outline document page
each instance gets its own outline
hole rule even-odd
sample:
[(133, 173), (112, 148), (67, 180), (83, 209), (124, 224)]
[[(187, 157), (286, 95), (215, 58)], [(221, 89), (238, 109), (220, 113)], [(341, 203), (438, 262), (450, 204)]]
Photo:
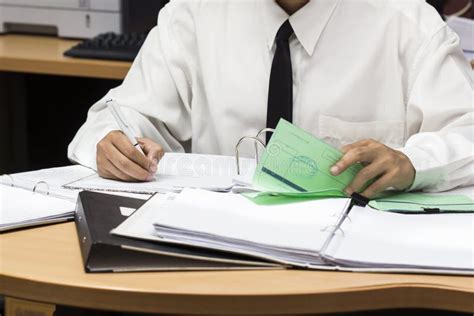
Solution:
[(459, 17), (453, 17), (448, 18), (447, 22), (448, 26), (452, 29), (460, 36), (461, 46), (464, 51), (474, 53), (474, 21), (470, 19)]
[(368, 208), (354, 207), (350, 214), (350, 220), (346, 220), (341, 227), (343, 233), (335, 237), (328, 248), (327, 255), (339, 263), (356, 267), (393, 267), (474, 270), (474, 214), (430, 214), (426, 215), (400, 214), (379, 211)]
[(36, 192), (45, 194), (48, 193), (52, 196), (70, 200), (76, 202), (78, 191), (69, 190), (62, 188), (63, 185), (86, 177), (95, 174), (95, 171), (86, 167), (78, 165), (74, 165), (72, 166), (60, 167), (20, 173), (9, 175), (4, 175), (0, 177), (0, 183), (8, 186), (12, 186), (31, 191), (35, 190)]
[(253, 180), (253, 186), (263, 191), (278, 192), (294, 192), (300, 194), (320, 192), (324, 195), (328, 192), (333, 196), (345, 197), (343, 191), (362, 167), (362, 164), (355, 164), (338, 176), (334, 176), (330, 173), (330, 169), (342, 156), (342, 152), (327, 144), (305, 131), (282, 119), (279, 123), (257, 167)]
[[(178, 192), (187, 187), (192, 188), (198, 188), (215, 191), (229, 191), (234, 184), (233, 178), (237, 176), (235, 158), (230, 156), (170, 153), (166, 153), (158, 164), (158, 168), (155, 180), (150, 182), (142, 182), (130, 183), (99, 178), (98, 174), (66, 185), (65, 188), (107, 191), (131, 192), (133, 193)], [(253, 174), (255, 167), (255, 163), (254, 159), (241, 158), (241, 175)]]
[(23, 189), (4, 185), (0, 185), (0, 231), (13, 228), (38, 224), (49, 221), (54, 219), (69, 218), (73, 216), (75, 208), (75, 203), (67, 200), (55, 198), (45, 195), (36, 193)]
[(152, 198), (141, 208), (152, 208), (157, 210), (154, 221), (157, 235), (161, 236), (162, 240), (226, 251), (252, 255), (285, 263), (292, 263), (305, 266), (311, 263), (320, 264), (319, 251), (327, 238), (331, 227), (345, 207), (349, 199), (331, 199), (307, 201), (298, 203), (275, 205), (257, 205), (241, 195), (226, 193), (219, 193), (201, 190), (186, 189), (176, 196), (174, 201), (163, 204), (160, 200)]

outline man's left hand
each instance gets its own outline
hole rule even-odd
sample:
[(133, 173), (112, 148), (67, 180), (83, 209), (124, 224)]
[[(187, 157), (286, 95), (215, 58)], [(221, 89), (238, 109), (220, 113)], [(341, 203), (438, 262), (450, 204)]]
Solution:
[[(336, 176), (343, 172), (352, 165), (359, 162), (363, 164), (364, 168), (356, 175), (351, 184), (349, 184), (345, 190), (346, 194), (350, 195), (354, 192), (357, 192), (368, 198), (373, 198), (379, 193), (388, 188), (392, 187), (398, 190), (403, 190), (409, 188), (413, 183), (415, 176), (415, 170), (411, 162), (407, 156), (401, 152), (390, 148), (374, 140), (369, 139), (357, 142), (343, 147), (342, 150), (344, 154), (342, 158), (330, 169), (331, 173)], [(361, 191), (369, 180), (375, 180), (362, 193)]]

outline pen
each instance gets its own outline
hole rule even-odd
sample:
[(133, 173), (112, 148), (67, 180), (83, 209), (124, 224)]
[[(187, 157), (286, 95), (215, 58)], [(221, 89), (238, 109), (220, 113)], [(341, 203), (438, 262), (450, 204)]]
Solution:
[(125, 134), (132, 144), (138, 151), (144, 155), (145, 155), (141, 147), (129, 126), (124, 119), (122, 113), (120, 112), (119, 105), (113, 100), (111, 99), (107, 101), (106, 102), (107, 107), (108, 107), (122, 132)]

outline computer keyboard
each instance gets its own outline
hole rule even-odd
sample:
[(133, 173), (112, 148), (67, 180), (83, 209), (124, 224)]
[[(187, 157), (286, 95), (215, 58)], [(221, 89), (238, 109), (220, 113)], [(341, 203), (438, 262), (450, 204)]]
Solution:
[(138, 34), (136, 33), (124, 34), (108, 33), (98, 34), (95, 38), (85, 40), (63, 53), (65, 56), (72, 57), (95, 59), (119, 60), (124, 61), (133, 61), (146, 38), (146, 34), (142, 33)]

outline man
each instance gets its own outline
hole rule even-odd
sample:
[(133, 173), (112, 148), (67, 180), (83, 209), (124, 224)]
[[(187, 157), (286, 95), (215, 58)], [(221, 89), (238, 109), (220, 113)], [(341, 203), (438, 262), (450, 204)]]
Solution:
[[(191, 140), (193, 152), (232, 155), (237, 141), (242, 135), (254, 135), (263, 127), (274, 127), (279, 118), (283, 117), (320, 138), (342, 149), (345, 154), (330, 170), (336, 176), (352, 164), (360, 161), (366, 165), (346, 190), (349, 194), (360, 189), (368, 179), (376, 179), (362, 194), (371, 197), (390, 186), (400, 190), (447, 190), (457, 186), (474, 184), (473, 76), (470, 67), (460, 51), (458, 38), (445, 24), (433, 8), (421, 0), (201, 0), (174, 0), (160, 12), (157, 27), (152, 30), (124, 82), (91, 108), (86, 122), (70, 145), (69, 156), (71, 160), (97, 169), (102, 177), (132, 181), (146, 181), (152, 178), (163, 151), (183, 151), (183, 143)], [(125, 107), (127, 118), (138, 134), (146, 157), (140, 154), (118, 129), (104, 102), (110, 97)]]

